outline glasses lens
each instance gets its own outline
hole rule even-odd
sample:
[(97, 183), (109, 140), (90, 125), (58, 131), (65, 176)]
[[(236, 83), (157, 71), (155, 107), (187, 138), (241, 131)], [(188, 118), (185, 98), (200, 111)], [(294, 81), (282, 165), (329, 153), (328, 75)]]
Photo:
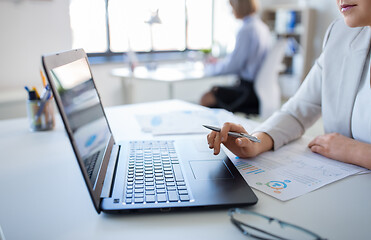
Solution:
[(307, 232), (299, 227), (294, 226), (290, 224), (283, 223), (278, 220), (274, 219), (269, 219), (269, 217), (260, 216), (252, 212), (240, 212), (238, 211), (233, 214), (233, 218), (239, 222), (238, 224), (240, 228), (244, 231), (246, 235), (254, 236), (258, 239), (288, 239), (292, 240), (296, 239), (305, 240), (309, 240), (318, 239), (317, 237)]

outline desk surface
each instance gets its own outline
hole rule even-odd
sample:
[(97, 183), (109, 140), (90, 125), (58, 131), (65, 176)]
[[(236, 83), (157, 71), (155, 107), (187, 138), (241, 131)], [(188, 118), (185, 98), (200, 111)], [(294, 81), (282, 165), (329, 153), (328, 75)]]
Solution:
[(206, 77), (203, 69), (204, 69), (202, 62), (188, 62), (190, 63), (185, 63), (161, 65), (157, 66), (155, 69), (151, 70), (144, 66), (140, 66), (135, 68), (134, 72), (131, 72), (129, 68), (123, 68), (113, 69), (111, 73), (114, 76), (126, 78), (134, 77), (135, 79), (150, 80), (165, 82), (175, 82), (187, 80), (195, 80), (200, 79)]
[[(184, 212), (120, 215), (97, 214), (93, 206), (61, 121), (57, 121), (56, 129), (48, 132), (28, 132), (26, 119), (0, 120), (0, 224), (7, 240), (18, 239), (174, 239), (174, 237), (165, 237), (166, 232), (179, 240), (186, 239), (246, 239), (229, 221), (226, 210), (209, 210), (200, 212)], [(249, 209), (303, 226), (329, 239), (369, 239), (371, 222), (371, 174), (349, 177), (287, 202), (282, 202), (260, 192), (254, 190), (259, 199), (258, 203)], [(200, 108), (198, 106), (175, 100), (161, 102), (121, 106), (107, 109), (107, 115), (117, 141), (133, 138), (133, 132), (137, 138), (152, 138), (152, 136), (141, 132), (133, 114), (146, 112), (151, 113), (172, 110)], [(243, 120), (243, 124), (249, 123)]]

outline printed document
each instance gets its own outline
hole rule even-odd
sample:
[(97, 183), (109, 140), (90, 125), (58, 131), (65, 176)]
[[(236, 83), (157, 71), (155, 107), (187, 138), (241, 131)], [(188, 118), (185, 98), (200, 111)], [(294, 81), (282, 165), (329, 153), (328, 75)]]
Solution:
[(237, 157), (226, 148), (224, 149), (228, 156), (232, 161), (250, 186), (280, 200), (285, 201), (298, 197), (326, 185), (344, 178), (351, 175), (363, 173), (369, 173), (370, 171), (364, 168), (330, 159), (315, 153), (311, 152), (307, 146), (310, 140), (307, 136), (302, 138), (283, 147), (278, 150), (266, 152), (254, 158), (246, 159), (241, 159)]
[(136, 118), (143, 132), (149, 132), (155, 135), (189, 134), (194, 134), (207, 133), (211, 131), (202, 126), (203, 124), (215, 126), (221, 126), (224, 122), (229, 121), (235, 121), (235, 117), (232, 113), (227, 111), (223, 109), (206, 109), (204, 110), (196, 110), (176, 111), (164, 113), (154, 114), (150, 114), (136, 115)]

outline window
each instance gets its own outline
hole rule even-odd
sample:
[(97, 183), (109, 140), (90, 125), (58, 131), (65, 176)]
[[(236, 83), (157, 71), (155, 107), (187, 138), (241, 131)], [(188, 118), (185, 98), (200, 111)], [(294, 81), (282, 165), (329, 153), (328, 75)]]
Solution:
[(105, 0), (71, 0), (70, 7), (70, 21), (72, 33), (73, 42), (72, 44), (73, 48), (83, 48), (87, 52), (103, 52), (107, 51), (107, 27), (105, 23), (106, 14), (105, 13)]
[[(217, 44), (225, 46), (234, 41), (235, 30), (238, 25), (233, 16), (228, 0), (114, 0), (70, 0), (70, 15), (73, 43), (73, 48), (84, 48), (86, 52), (103, 55), (117, 54), (131, 50), (137, 52), (153, 52), (176, 51), (207, 49), (212, 48), (213, 44)], [(149, 24), (148, 20), (157, 13), (161, 23)]]

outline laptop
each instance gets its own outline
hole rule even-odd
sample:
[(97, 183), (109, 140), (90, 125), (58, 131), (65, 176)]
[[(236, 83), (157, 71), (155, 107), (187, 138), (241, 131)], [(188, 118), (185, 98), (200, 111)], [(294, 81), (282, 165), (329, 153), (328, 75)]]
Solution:
[(165, 211), (204, 208), (224, 208), (245, 206), (255, 204), (258, 200), (254, 193), (233, 164), (224, 153), (214, 156), (213, 151), (208, 148), (206, 138), (200, 142), (200, 138), (190, 139), (149, 140), (136, 139), (136, 135), (127, 137), (133, 141), (116, 142), (110, 128), (92, 75), (87, 56), (83, 49), (77, 49), (64, 52), (46, 55), (42, 56), (42, 62), (51, 89), (88, 190), (95, 208), (98, 213), (102, 211), (108, 213), (148, 211)]

